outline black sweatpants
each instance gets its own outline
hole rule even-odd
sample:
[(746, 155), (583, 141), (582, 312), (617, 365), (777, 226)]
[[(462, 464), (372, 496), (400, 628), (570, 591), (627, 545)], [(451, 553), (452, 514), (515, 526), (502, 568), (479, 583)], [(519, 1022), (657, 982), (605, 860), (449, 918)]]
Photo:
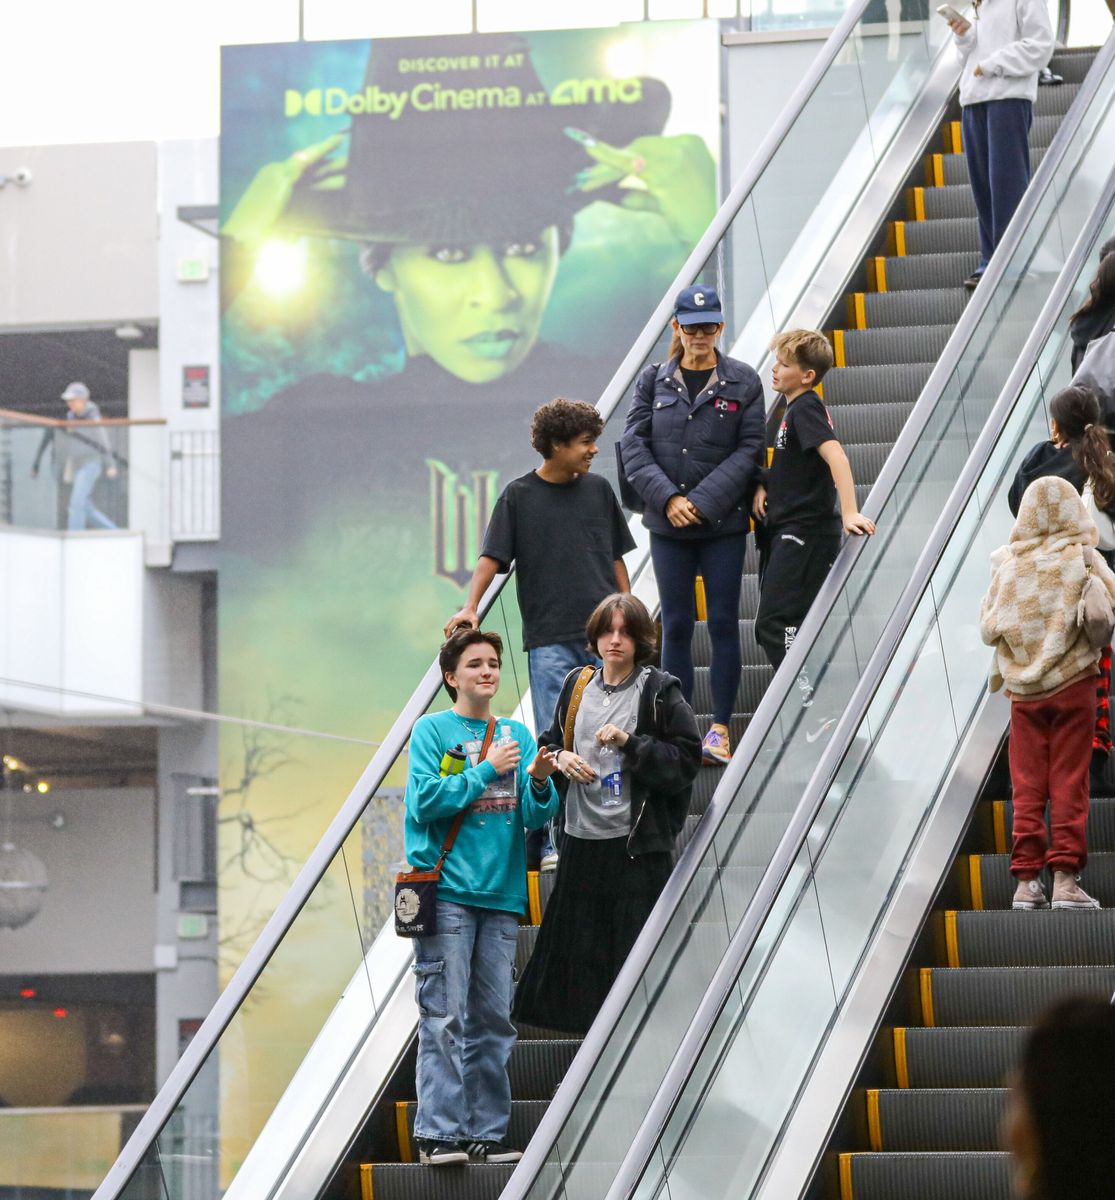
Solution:
[(760, 564), (760, 597), (755, 626), (755, 637), (775, 669), (780, 665), (838, 553), (841, 541), (841, 534), (777, 529), (768, 532)]

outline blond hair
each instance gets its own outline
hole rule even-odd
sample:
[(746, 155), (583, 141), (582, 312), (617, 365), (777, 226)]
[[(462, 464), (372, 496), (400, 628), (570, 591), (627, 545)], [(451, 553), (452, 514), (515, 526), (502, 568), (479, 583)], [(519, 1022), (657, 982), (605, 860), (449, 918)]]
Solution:
[(815, 371), (815, 382), (820, 382), (834, 363), (833, 350), (827, 338), (820, 332), (809, 330), (793, 330), (777, 335), (772, 341), (769, 348), (785, 360), (793, 363), (805, 370)]

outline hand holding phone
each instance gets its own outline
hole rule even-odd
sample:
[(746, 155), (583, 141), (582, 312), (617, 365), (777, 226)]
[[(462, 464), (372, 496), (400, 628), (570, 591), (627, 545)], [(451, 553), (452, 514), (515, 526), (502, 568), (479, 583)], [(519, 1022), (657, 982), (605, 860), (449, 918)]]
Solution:
[(940, 4), (936, 9), (937, 13), (943, 17), (954, 31), (961, 34), (967, 32), (970, 24), (958, 11), (949, 4)]

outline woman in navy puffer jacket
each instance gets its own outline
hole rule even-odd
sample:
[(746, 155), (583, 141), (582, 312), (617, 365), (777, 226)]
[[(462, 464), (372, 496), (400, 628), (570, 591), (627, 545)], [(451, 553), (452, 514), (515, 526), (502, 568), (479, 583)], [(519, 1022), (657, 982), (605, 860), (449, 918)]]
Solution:
[(691, 644), (695, 619), (695, 579), (703, 576), (712, 649), (711, 684), (713, 707), (711, 727), (702, 744), (705, 763), (726, 763), (730, 756), (728, 725), (740, 679), (741, 658), (738, 631), (738, 611), (748, 522), (747, 509), (763, 450), (765, 411), (762, 386), (755, 369), (715, 349), (724, 324), (720, 301), (714, 289), (697, 286), (684, 289), (676, 298), (670, 361), (646, 367), (638, 378), (621, 443), (624, 474), (644, 502), (644, 523), (651, 532), (651, 552), (660, 595), (662, 627), (662, 668), (680, 679), (686, 700), (692, 703), (693, 679)]

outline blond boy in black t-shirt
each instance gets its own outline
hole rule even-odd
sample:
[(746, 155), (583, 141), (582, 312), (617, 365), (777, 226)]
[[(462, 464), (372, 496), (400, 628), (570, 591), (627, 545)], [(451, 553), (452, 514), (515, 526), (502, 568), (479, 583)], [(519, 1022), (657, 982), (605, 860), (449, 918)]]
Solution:
[[(774, 390), (782, 393), (787, 405), (775, 438), (770, 464), (755, 494), (753, 513), (763, 526), (757, 535), (760, 543), (760, 598), (755, 627), (755, 637), (775, 668), (781, 663), (839, 550), (841, 531), (851, 535), (873, 534), (876, 526), (857, 510), (854, 482), (847, 456), (834, 434), (828, 412), (814, 388), (833, 364), (833, 350), (820, 332), (797, 330), (777, 335), (770, 347), (777, 355), (772, 374)], [(804, 704), (811, 702), (812, 689), (807, 680), (802, 685)]]

